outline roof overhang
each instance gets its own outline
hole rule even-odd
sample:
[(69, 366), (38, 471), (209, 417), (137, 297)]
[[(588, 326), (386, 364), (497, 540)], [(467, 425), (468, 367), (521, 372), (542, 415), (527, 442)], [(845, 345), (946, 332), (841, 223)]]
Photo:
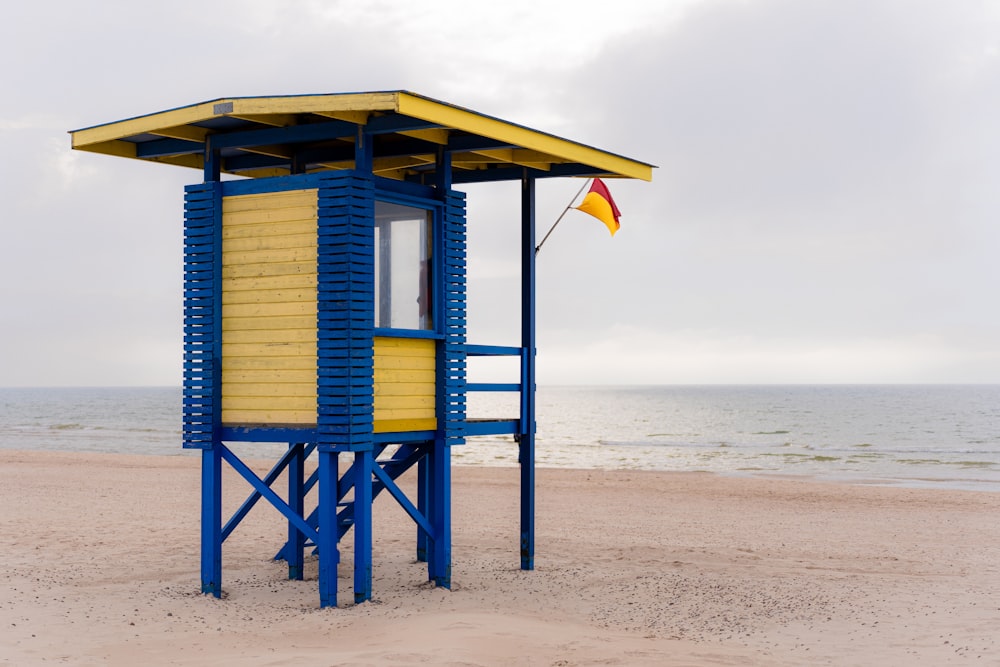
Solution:
[(263, 97), (224, 98), (77, 130), (70, 132), (74, 149), (203, 169), (208, 151), (218, 151), (222, 172), (250, 177), (266, 177), (355, 167), (355, 142), (367, 135), (373, 142), (374, 174), (404, 180), (424, 180), (437, 169), (439, 151), (450, 151), (454, 182), (472, 182), (519, 179), (528, 168), (535, 177), (569, 176), (652, 179), (652, 165), (406, 91)]

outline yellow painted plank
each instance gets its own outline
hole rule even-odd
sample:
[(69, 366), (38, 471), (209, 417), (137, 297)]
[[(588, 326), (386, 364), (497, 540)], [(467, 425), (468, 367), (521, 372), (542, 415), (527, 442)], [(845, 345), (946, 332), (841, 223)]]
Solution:
[(434, 416), (435, 398), (433, 394), (428, 396), (414, 395), (393, 395), (379, 394), (375, 402), (375, 408), (376, 412), (394, 411), (397, 410), (420, 410), (424, 412), (426, 416)]
[(379, 396), (435, 396), (435, 383), (432, 376), (431, 381), (410, 381), (406, 382), (396, 381), (376, 381), (374, 384), (374, 392), (377, 401)]
[(223, 279), (232, 278), (261, 277), (300, 275), (316, 275), (316, 267), (305, 262), (285, 262), (283, 263), (260, 263), (256, 264), (223, 266), (222, 271)]
[(301, 273), (292, 275), (253, 277), (229, 278), (223, 279), (222, 286), (223, 291), (233, 291), (283, 289), (316, 288), (317, 282), (317, 273)]
[(248, 343), (287, 343), (291, 342), (300, 343), (310, 342), (315, 344), (318, 335), (314, 327), (309, 329), (281, 329), (231, 330), (225, 331), (224, 342), (229, 343), (239, 344)]
[(315, 386), (317, 378), (316, 368), (302, 370), (284, 370), (279, 375), (269, 370), (223, 370), (224, 385), (233, 385), (242, 383), (278, 385), (288, 383), (307, 383)]
[(312, 206), (315, 212), (317, 189), (304, 189), (270, 193), (226, 196), (223, 200), (223, 214), (257, 210), (270, 210)]
[(228, 215), (222, 236), (224, 240), (245, 238), (249, 237), (280, 236), (288, 234), (315, 234), (317, 230), (316, 215), (313, 207), (311, 217), (304, 215), (311, 210), (307, 207), (296, 207), (282, 210), (256, 210), (236, 212)]
[(410, 357), (387, 357), (383, 355), (377, 355), (374, 359), (374, 369), (379, 370), (433, 370), (435, 367), (435, 362), (433, 358)]
[(234, 239), (224, 239), (222, 244), (223, 256), (225, 260), (231, 260), (232, 256), (246, 252), (256, 252), (265, 251), (271, 253), (284, 250), (308, 248), (312, 251), (309, 258), (315, 257), (316, 235), (315, 233), (267, 235)]
[(223, 266), (240, 266), (256, 264), (290, 263), (299, 262), (312, 264), (314, 271), (317, 254), (316, 246), (310, 247), (296, 247), (270, 250), (266, 249), (259, 250), (237, 251), (228, 252), (223, 250), (222, 256)]
[(422, 419), (376, 420), (373, 425), (373, 429), (375, 433), (396, 433), (414, 431), (436, 430), (437, 426), (436, 419), (430, 418)]
[(301, 329), (316, 329), (316, 316), (284, 316), (282, 317), (233, 317), (223, 318), (222, 325), (224, 336), (229, 331), (270, 330)]
[(277, 372), (306, 370), (315, 372), (316, 366), (316, 359), (307, 357), (279, 357), (251, 358), (245, 357), (227, 358), (223, 357), (221, 364), (224, 378), (225, 380), (225, 371), (230, 370), (242, 371), (247, 370), (262, 370)]
[(223, 410), (229, 409), (236, 410), (311, 410), (316, 411), (316, 400), (315, 393), (311, 396), (228, 396), (224, 394), (221, 401)]
[(464, 109), (403, 92), (398, 94), (398, 109), (400, 113), (448, 127), (499, 140), (512, 145), (548, 154), (568, 162), (577, 162), (608, 171), (608, 175), (617, 175), (650, 181), (652, 177), (652, 166), (568, 140), (483, 115)]
[(232, 100), (234, 107), (230, 115), (289, 113), (329, 113), (341, 111), (388, 111), (395, 110), (397, 93), (391, 92), (371, 92), (365, 93), (322, 95), (305, 95), (297, 96), (245, 98)]
[(227, 305), (222, 306), (222, 318), (231, 317), (235, 318), (248, 317), (264, 317), (295, 316), (315, 314), (317, 309), (316, 302), (268, 303), (246, 303)]
[(223, 297), (223, 305), (255, 303), (310, 302), (315, 303), (317, 294), (315, 287), (309, 287), (282, 289), (231, 290), (226, 290), (224, 285)]
[(270, 358), (296, 356), (316, 356), (317, 346), (315, 342), (277, 342), (255, 343), (230, 343), (225, 336), (222, 346), (222, 352), (224, 357), (234, 358), (245, 357)]
[(377, 404), (374, 411), (374, 420), (399, 419), (430, 419), (435, 417), (432, 411), (421, 408), (381, 409)]
[(383, 385), (395, 383), (433, 383), (436, 379), (436, 375), (434, 369), (400, 369), (388, 370), (375, 368), (373, 378), (373, 382)]
[(308, 397), (315, 401), (317, 395), (316, 382), (297, 383), (287, 382), (279, 383), (269, 381), (256, 383), (232, 382), (222, 382), (223, 398), (262, 397)]

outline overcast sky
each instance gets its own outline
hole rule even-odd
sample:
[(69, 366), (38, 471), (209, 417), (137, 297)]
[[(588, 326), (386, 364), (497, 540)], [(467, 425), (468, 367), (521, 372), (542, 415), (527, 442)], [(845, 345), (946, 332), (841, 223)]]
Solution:
[[(0, 385), (177, 385), (181, 379), (182, 187), (201, 179), (198, 171), (71, 151), (67, 131), (221, 97), (406, 89), (655, 164), (654, 182), (614, 181), (609, 184), (622, 212), (622, 229), (613, 240), (599, 221), (572, 210), (539, 255), (539, 382), (544, 384), (1000, 382), (1000, 2), (887, 0), (697, 0), (650, 2), (293, 2), (20, 2), (0, 24), (0, 61), (5, 62), (0, 117), (0, 186), (3, 233), (0, 259)], [(510, 183), (467, 187), (470, 231), (470, 343), (518, 343), (518, 193)], [(539, 182), (538, 225), (543, 234), (581, 185), (574, 179)]]

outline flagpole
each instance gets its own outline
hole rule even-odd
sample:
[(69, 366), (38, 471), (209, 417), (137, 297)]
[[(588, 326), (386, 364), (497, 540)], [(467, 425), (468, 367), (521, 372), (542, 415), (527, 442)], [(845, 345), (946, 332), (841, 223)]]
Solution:
[(549, 230), (535, 249), (535, 254), (537, 255), (542, 246), (552, 233), (556, 227), (570, 209), (575, 201), (583, 190), (592, 179), (588, 179), (581, 187), (579, 191), (577, 192)]

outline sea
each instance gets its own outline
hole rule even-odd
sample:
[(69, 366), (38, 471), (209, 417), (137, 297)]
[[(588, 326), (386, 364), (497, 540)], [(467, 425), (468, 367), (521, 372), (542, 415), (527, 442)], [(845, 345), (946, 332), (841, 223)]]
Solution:
[[(702, 471), (735, 476), (775, 476), (897, 486), (1000, 491), (1000, 385), (669, 385), (665, 386), (540, 386), (537, 393), (537, 466), (551, 468)], [(0, 388), (0, 449), (11, 449), (195, 456), (181, 447), (181, 388)], [(488, 466), (517, 465), (517, 445), (510, 436), (482, 436), (453, 449), (454, 464)], [(517, 415), (517, 395), (478, 393), (469, 395), (469, 417), (511, 418)], [(279, 455), (284, 444), (248, 444), (261, 459)]]

